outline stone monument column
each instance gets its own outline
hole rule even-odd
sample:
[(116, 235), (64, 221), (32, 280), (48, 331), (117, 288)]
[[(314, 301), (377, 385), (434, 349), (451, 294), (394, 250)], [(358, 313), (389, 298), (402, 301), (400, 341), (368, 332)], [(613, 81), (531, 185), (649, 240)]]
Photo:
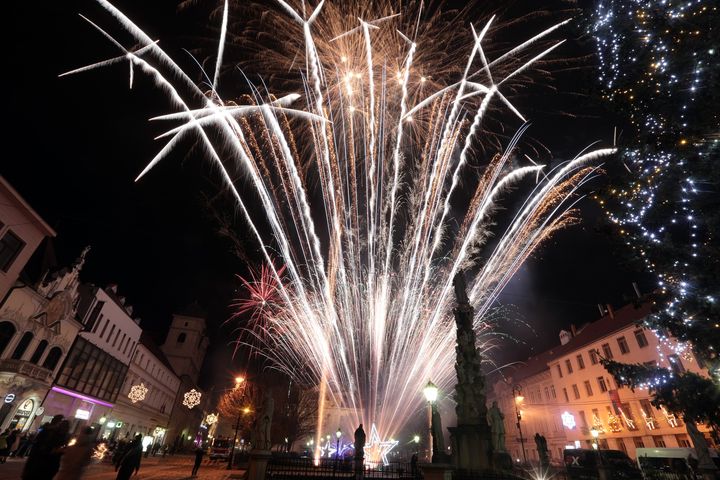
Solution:
[(453, 463), (457, 469), (464, 471), (479, 471), (491, 469), (493, 452), (491, 438), (491, 432), (488, 422), (485, 392), (485, 380), (481, 370), (481, 357), (476, 347), (476, 339), (473, 327), (474, 311), (467, 295), (464, 274), (460, 270), (453, 279), (456, 301), (456, 306), (453, 311), (455, 317), (457, 336), (455, 368), (458, 382), (455, 387), (457, 426), (449, 428), (451, 436)]

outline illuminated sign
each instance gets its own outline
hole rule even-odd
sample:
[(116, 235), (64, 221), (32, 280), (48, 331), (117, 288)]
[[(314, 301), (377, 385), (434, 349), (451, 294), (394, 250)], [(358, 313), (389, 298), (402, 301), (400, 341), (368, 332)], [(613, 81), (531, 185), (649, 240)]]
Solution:
[(576, 427), (576, 423), (575, 419), (573, 415), (566, 411), (561, 416), (562, 421), (563, 425), (569, 429), (573, 429)]
[(11, 393), (10, 393), (6, 395), (4, 399), (4, 403), (11, 403), (13, 402), (15, 398), (15, 394)]
[(75, 418), (84, 420), (88, 420), (90, 416), (90, 411), (81, 409), (77, 409), (75, 414)]
[(112, 421), (110, 421), (106, 423), (106, 427), (109, 429), (114, 429), (116, 427), (116, 423)]

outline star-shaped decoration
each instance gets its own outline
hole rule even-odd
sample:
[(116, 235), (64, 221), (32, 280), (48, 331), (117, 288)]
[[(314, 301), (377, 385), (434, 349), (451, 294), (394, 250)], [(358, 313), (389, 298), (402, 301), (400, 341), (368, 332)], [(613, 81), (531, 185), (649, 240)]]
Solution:
[(184, 394), (183, 405), (190, 409), (191, 409), (200, 404), (200, 401), (202, 394), (195, 389), (191, 389), (190, 391)]
[(400, 442), (393, 440), (385, 441), (381, 440), (377, 430), (375, 424), (372, 424), (369, 442), (364, 448), (365, 460), (370, 463), (376, 465), (381, 461), (385, 466), (390, 465), (386, 455)]
[(128, 392), (128, 398), (133, 402), (131, 403), (135, 403), (145, 400), (148, 389), (143, 383), (138, 384), (140, 385), (135, 385), (131, 387), (129, 394)]

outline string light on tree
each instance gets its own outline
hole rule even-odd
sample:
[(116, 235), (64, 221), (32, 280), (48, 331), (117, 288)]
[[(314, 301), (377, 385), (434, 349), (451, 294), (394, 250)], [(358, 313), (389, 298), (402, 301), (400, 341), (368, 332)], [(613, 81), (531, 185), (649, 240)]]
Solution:
[(191, 409), (200, 404), (202, 393), (194, 389), (192, 389), (184, 394), (183, 405), (190, 409)]
[(128, 394), (128, 398), (134, 403), (145, 400), (148, 390), (148, 389), (142, 382), (138, 385), (132, 386)]

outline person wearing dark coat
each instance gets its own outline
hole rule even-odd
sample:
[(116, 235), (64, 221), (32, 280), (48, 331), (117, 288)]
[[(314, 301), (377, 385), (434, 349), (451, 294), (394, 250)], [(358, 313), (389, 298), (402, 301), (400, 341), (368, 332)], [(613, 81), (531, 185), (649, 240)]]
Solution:
[(142, 437), (139, 433), (130, 443), (122, 459), (116, 469), (118, 473), (116, 480), (129, 480), (133, 474), (137, 474), (139, 470), (143, 452), (142, 449)]
[(202, 459), (205, 453), (203, 449), (201, 447), (197, 447), (195, 451), (195, 457), (194, 466), (192, 470), (192, 477), (196, 476), (202, 461)]
[(61, 415), (56, 415), (49, 424), (43, 425), (42, 429), (36, 437), (29, 456), (24, 468), (22, 475), (22, 480), (50, 480), (55, 476), (59, 469), (62, 452), (62, 447), (68, 442), (69, 422)]

